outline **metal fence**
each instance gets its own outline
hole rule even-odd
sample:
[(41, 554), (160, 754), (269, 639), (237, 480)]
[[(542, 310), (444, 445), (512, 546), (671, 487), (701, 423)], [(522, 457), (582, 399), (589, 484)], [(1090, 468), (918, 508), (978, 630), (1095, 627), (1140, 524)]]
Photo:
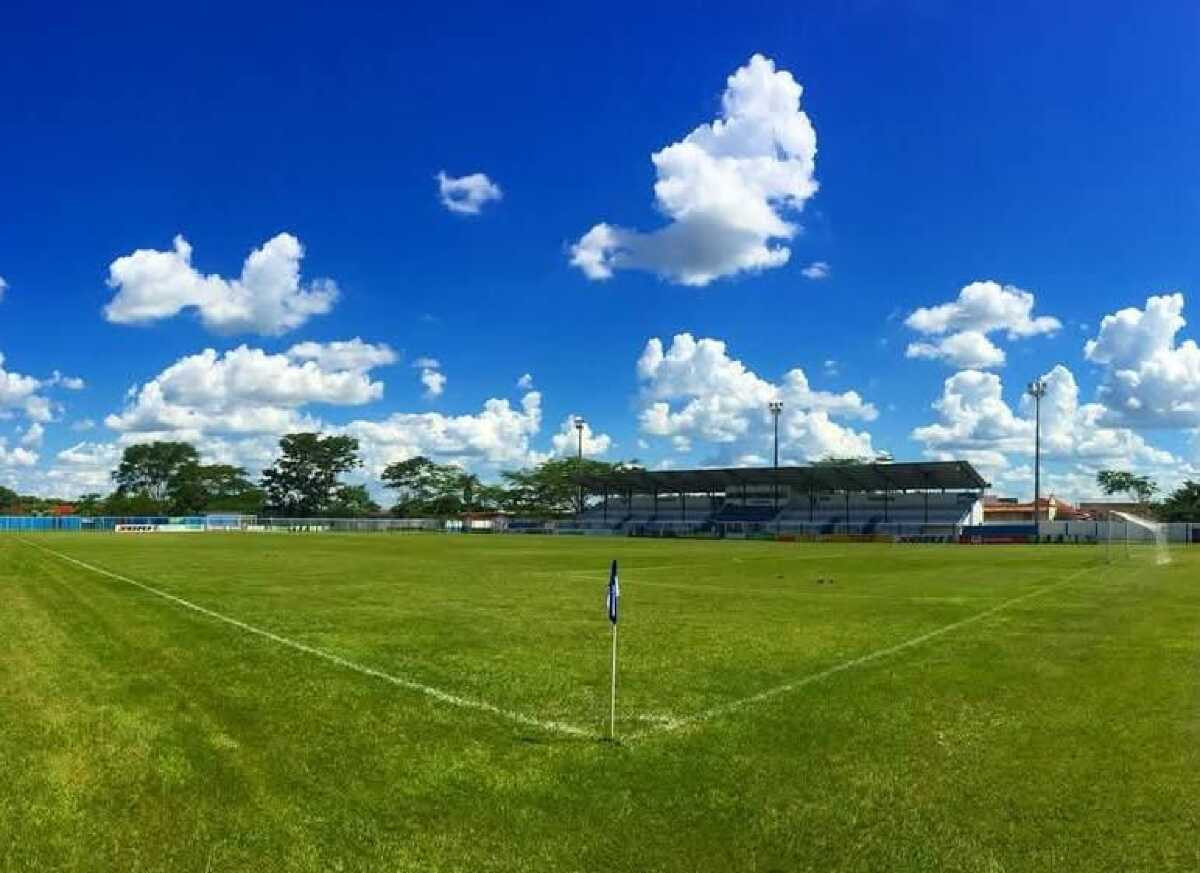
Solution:
[[(1100, 544), (1108, 542), (1154, 543), (1155, 532), (1125, 520), (1041, 522), (1035, 530), (1033, 525), (974, 526), (903, 523), (845, 523), (666, 521), (628, 522), (616, 525), (533, 519), (497, 519), (495, 524), (433, 518), (305, 518), (229, 515), (201, 516), (0, 516), (0, 533), (150, 531), (225, 531), (302, 533), (325, 532), (367, 533), (378, 532), (526, 533), (574, 536), (626, 536), (660, 538), (696, 538), (930, 542), (1031, 542), (1077, 544)], [(1157, 525), (1171, 545), (1200, 544), (1200, 523), (1178, 523)]]

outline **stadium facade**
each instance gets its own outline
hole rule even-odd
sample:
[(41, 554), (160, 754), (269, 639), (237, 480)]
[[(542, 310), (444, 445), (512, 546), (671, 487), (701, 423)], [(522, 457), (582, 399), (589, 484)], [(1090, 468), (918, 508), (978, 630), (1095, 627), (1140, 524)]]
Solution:
[(628, 469), (601, 476), (581, 476), (580, 483), (586, 496), (584, 509), (573, 519), (572, 528), (580, 532), (610, 532), (637, 535), (682, 535), (706, 533), (736, 537), (767, 533), (864, 536), (887, 535), (954, 537), (983, 522), (983, 495), (989, 484), (968, 461), (888, 463), (669, 470)]

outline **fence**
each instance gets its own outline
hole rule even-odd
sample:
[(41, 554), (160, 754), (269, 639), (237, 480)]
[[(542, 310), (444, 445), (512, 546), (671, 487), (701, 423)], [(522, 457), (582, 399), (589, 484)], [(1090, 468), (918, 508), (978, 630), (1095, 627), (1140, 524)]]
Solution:
[[(630, 522), (609, 526), (560, 521), (509, 519), (505, 523), (484, 528), (435, 518), (290, 518), (229, 515), (205, 516), (117, 516), (95, 517), (67, 516), (0, 516), (0, 533), (150, 531), (229, 531), (302, 533), (321, 532), (396, 532), (437, 531), (469, 533), (494, 532), (550, 534), (586, 536), (636, 536), (640, 537), (931, 542), (1025, 542), (1099, 544), (1109, 541), (1153, 543), (1154, 532), (1123, 520), (1042, 522), (1035, 529), (1033, 524), (966, 526), (906, 523), (846, 523), (667, 521)], [(1200, 523), (1174, 523), (1159, 525), (1169, 544), (1200, 544)]]

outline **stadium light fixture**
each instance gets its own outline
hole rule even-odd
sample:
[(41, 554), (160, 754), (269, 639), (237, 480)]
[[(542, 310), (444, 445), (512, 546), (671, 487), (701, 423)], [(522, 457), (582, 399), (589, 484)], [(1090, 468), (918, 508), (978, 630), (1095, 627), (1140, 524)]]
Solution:
[(578, 442), (576, 471), (578, 488), (577, 504), (579, 513), (583, 513), (584, 507), (582, 476), (583, 444), (583, 435), (586, 422), (584, 418), (577, 415), (574, 419), (574, 425), (577, 431)]
[(1030, 396), (1034, 398), (1035, 408), (1035, 461), (1034, 465), (1035, 481), (1035, 490), (1033, 508), (1033, 517), (1035, 525), (1035, 535), (1040, 541), (1040, 520), (1039, 516), (1040, 494), (1040, 401), (1046, 395), (1047, 387), (1043, 379), (1038, 378), (1030, 382), (1027, 390)]
[(779, 417), (783, 408), (783, 402), (779, 400), (773, 400), (768, 403), (768, 408), (773, 417), (774, 438), (773, 465), (775, 482), (774, 487), (773, 505), (776, 515), (776, 526), (778, 534), (778, 500), (779, 494), (778, 479), (779, 457)]

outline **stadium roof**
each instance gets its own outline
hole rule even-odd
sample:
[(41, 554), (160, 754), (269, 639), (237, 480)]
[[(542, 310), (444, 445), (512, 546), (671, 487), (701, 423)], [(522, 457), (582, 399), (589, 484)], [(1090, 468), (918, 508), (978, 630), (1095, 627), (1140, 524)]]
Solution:
[(633, 491), (637, 493), (693, 493), (722, 492), (744, 485), (785, 485), (802, 490), (823, 491), (982, 490), (989, 485), (970, 463), (964, 461), (891, 463), (798, 466), (729, 468), (653, 471), (638, 469), (624, 470), (601, 476), (584, 475), (580, 482), (587, 490)]

